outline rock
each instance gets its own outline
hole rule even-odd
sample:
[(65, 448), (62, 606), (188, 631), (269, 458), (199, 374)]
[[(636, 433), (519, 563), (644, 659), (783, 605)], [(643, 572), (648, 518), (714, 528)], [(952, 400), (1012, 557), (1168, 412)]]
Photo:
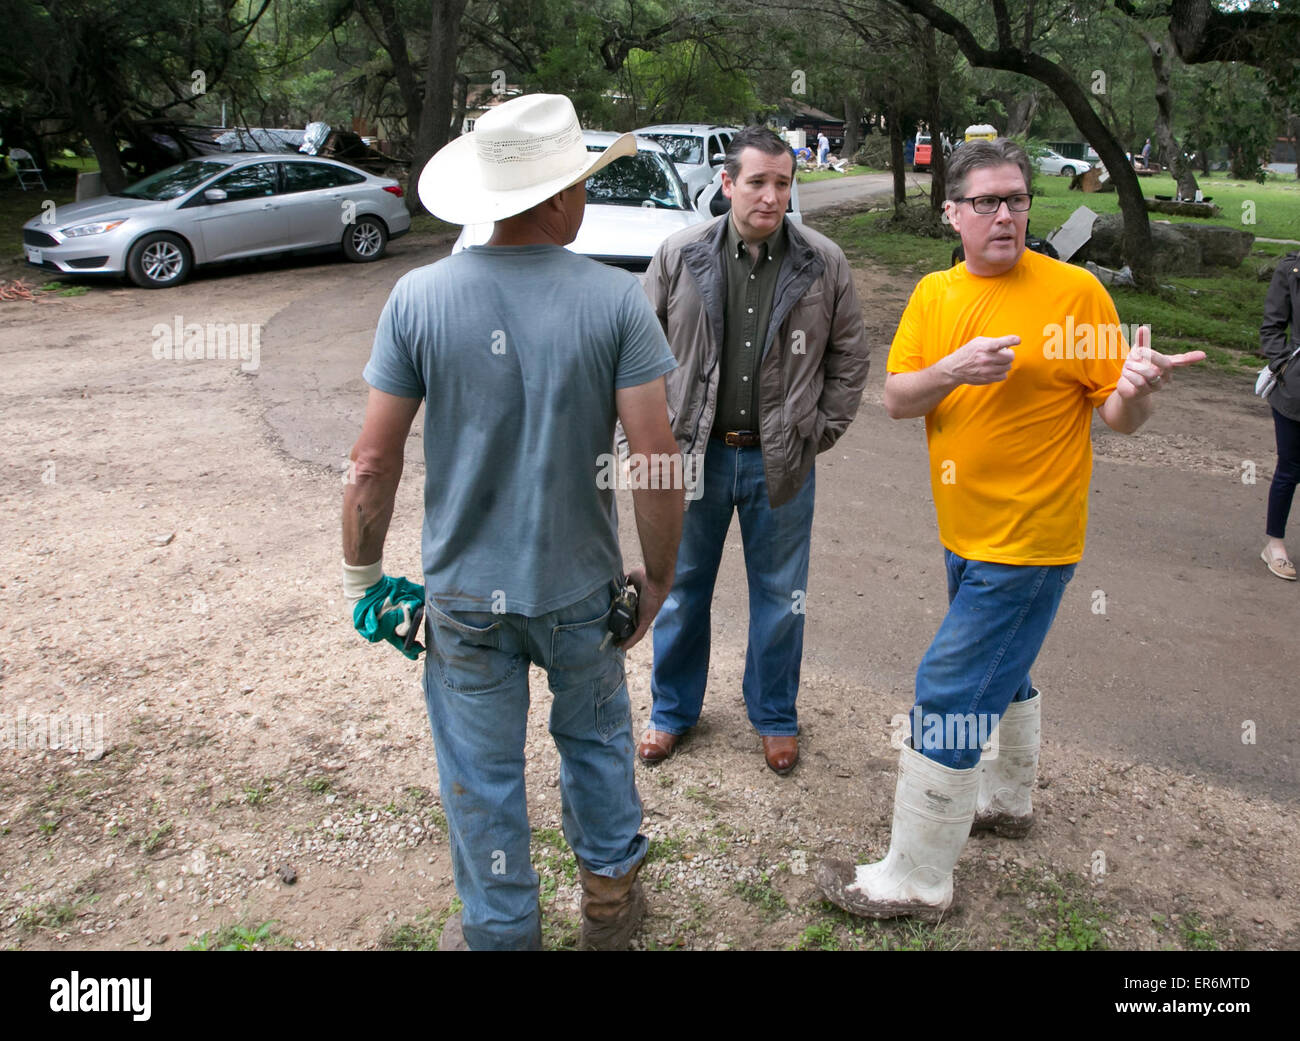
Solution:
[[(1201, 268), (1201, 252), (1197, 242), (1175, 230), (1172, 225), (1158, 222), (1150, 224), (1153, 245), (1152, 270), (1160, 274), (1197, 274)], [(1128, 261), (1123, 255), (1123, 219), (1121, 214), (1107, 214), (1099, 217), (1093, 225), (1092, 237), (1074, 256), (1075, 263), (1090, 260), (1100, 265), (1118, 269)]]
[(1162, 199), (1145, 199), (1145, 207), (1149, 212), (1205, 218), (1220, 216), (1222, 211), (1218, 206), (1210, 202), (1181, 201)]
[(155, 536), (149, 540), (154, 546), (165, 546), (171, 543), (175, 537), (175, 532), (164, 535)]
[[(1206, 267), (1238, 267), (1249, 253), (1254, 240), (1252, 233), (1224, 226), (1154, 221), (1150, 225), (1153, 244), (1153, 271), (1162, 274), (1196, 274)], [(1092, 237), (1074, 256), (1075, 263), (1089, 260), (1104, 266), (1118, 268), (1126, 262), (1122, 244), (1123, 219), (1121, 214), (1108, 214), (1099, 217), (1093, 224)]]
[(1249, 232), (1220, 225), (1201, 225), (1184, 223), (1176, 226), (1179, 233), (1189, 237), (1199, 245), (1201, 252), (1201, 263), (1207, 267), (1238, 267), (1249, 254), (1256, 236)]
[(295, 869), (289, 865), (281, 865), (277, 870), (277, 874), (284, 883), (290, 885), (294, 884), (297, 879), (297, 874)]

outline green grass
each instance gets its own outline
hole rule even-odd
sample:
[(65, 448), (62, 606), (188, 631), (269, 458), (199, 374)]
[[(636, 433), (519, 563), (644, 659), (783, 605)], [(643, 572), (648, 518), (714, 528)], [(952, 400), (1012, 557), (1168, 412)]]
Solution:
[(1089, 884), (1073, 873), (1054, 874), (1044, 868), (1036, 871), (1017, 871), (1008, 876), (999, 889), (998, 897), (1019, 897), (1024, 901), (1025, 913), (1022, 917), (1010, 915), (1009, 946), (1013, 949), (1086, 951), (1107, 949), (1103, 928), (1111, 916), (1097, 901)]
[(244, 790), (244, 803), (253, 806), (261, 806), (274, 789), (274, 781), (270, 778), (264, 777), (258, 785), (245, 785)]
[(561, 883), (571, 885), (577, 882), (578, 877), (576, 860), (561, 832), (554, 828), (539, 828), (532, 831), (532, 856), (534, 865), (540, 876), (540, 898), (544, 907), (553, 902)]
[(75, 899), (63, 902), (49, 902), (24, 908), (18, 915), (18, 926), (23, 933), (30, 933), (44, 928), (57, 929), (72, 922), (82, 910), (99, 901), (99, 894), (92, 891), (79, 890)]
[(151, 854), (161, 847), (173, 831), (173, 824), (165, 822), (154, 828), (141, 844), (141, 851), (147, 855)]
[(1275, 259), (1262, 249), (1250, 254), (1238, 269), (1224, 269), (1217, 277), (1161, 277), (1161, 290), (1153, 295), (1126, 288), (1112, 288), (1111, 294), (1123, 323), (1149, 323), (1152, 328), (1152, 346), (1165, 354), (1197, 349), (1205, 350), (1212, 365), (1232, 372), (1247, 373), (1260, 367), (1259, 328), (1269, 281), (1259, 279), (1258, 270), (1265, 267), (1270, 273)]
[(446, 920), (462, 908), (461, 900), (453, 898), (449, 906), (436, 915), (428, 910), (414, 920), (397, 924), (386, 929), (379, 942), (379, 946), (383, 949), (402, 951), (436, 951)]
[[(38, 188), (24, 192), (15, 188), (0, 188), (0, 262), (12, 261), (23, 264), (22, 224), (33, 217), (41, 215), (43, 201), (52, 199), (57, 206), (69, 204), (75, 201), (75, 189), (69, 188), (44, 191)], [(27, 268), (27, 273), (19, 271), (18, 277), (45, 278), (36, 268)]]
[[(1181, 223), (1218, 224), (1249, 231), (1258, 237), (1300, 239), (1300, 183), (1294, 179), (1272, 180), (1264, 184), (1229, 180), (1221, 173), (1198, 181), (1202, 192), (1221, 208), (1223, 214), (1213, 219), (1152, 214), (1151, 218)], [(1069, 178), (1038, 175), (1034, 181), (1035, 195), (1030, 214), (1032, 231), (1044, 236), (1067, 219), (1080, 204), (1100, 214), (1120, 212), (1117, 192), (1086, 193), (1069, 190)], [(1177, 193), (1173, 178), (1165, 175), (1139, 179), (1144, 196), (1151, 199), (1158, 195), (1172, 196)], [(1255, 223), (1243, 223), (1251, 208)]]
[(945, 922), (929, 925), (905, 919), (882, 922), (853, 916), (825, 902), (820, 905), (824, 913), (817, 920), (808, 925), (788, 948), (794, 950), (838, 951), (843, 950), (905, 951), (958, 950), (970, 949), (972, 942), (969, 933)]
[(437, 233), (459, 234), (460, 227), (442, 221), (428, 213), (413, 214), (410, 231), (414, 233)]
[(773, 917), (789, 909), (787, 901), (771, 884), (769, 876), (766, 872), (761, 872), (757, 882), (736, 882), (733, 888), (735, 893), (747, 902), (752, 904), (769, 917)]
[(265, 949), (271, 947), (292, 947), (293, 940), (276, 932), (274, 919), (257, 926), (228, 924), (213, 932), (204, 932), (184, 949), (190, 951), (241, 951)]
[(1179, 924), (1185, 950), (1200, 951), (1216, 951), (1222, 949), (1218, 939), (1212, 928), (1204, 924), (1198, 914), (1192, 912), (1183, 915)]
[(649, 841), (645, 862), (650, 863), (680, 859), (685, 845), (683, 838), (674, 835), (662, 838), (654, 838)]
[(864, 166), (851, 164), (843, 174), (832, 170), (815, 171), (811, 170), (800, 171), (796, 174), (798, 183), (802, 184), (825, 180), (861, 175), (872, 172), (868, 167)]

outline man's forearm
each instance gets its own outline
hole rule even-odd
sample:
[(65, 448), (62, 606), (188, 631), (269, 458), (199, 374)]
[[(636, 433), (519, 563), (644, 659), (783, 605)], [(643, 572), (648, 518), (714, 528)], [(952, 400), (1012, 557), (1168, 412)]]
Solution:
[(363, 565), (376, 562), (382, 557), (384, 544), (394, 507), (396, 494), (402, 472), (400, 464), (394, 469), (379, 470), (364, 466), (359, 461), (354, 463), (353, 478), (345, 489), (342, 523), (344, 561), (351, 565)]
[(923, 417), (933, 410), (945, 397), (962, 383), (949, 373), (945, 358), (931, 366), (915, 372), (891, 373), (887, 375), (883, 398), (884, 407), (891, 418), (900, 419)]
[(1154, 404), (1150, 397), (1125, 398), (1114, 390), (1098, 409), (1101, 419), (1113, 430), (1122, 434), (1133, 434), (1149, 419), (1153, 412)]
[(684, 490), (680, 487), (663, 487), (677, 482), (662, 480), (660, 488), (637, 489), (632, 492), (636, 524), (647, 580), (654, 585), (666, 590), (671, 587), (674, 578), (676, 558), (681, 535), (684, 506)]

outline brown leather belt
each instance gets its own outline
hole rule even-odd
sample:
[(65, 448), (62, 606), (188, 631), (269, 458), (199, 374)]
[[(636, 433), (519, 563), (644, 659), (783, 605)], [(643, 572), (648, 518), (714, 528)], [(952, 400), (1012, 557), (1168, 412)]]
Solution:
[(713, 431), (710, 436), (723, 441), (727, 445), (733, 447), (760, 447), (760, 436), (757, 432), (743, 431)]

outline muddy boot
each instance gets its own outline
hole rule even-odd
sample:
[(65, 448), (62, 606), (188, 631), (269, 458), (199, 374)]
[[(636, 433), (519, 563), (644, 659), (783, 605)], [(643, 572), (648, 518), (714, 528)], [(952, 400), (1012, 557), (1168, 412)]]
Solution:
[(1029, 832), (1033, 822), (1032, 794), (1037, 778), (1041, 729), (1041, 695), (1035, 687), (1029, 699), (1009, 705), (998, 726), (998, 757), (992, 760), (981, 759), (978, 767), (979, 787), (972, 832), (991, 831), (1005, 838), (1021, 838)]
[(583, 893), (581, 901), (582, 922), (579, 946), (581, 950), (627, 950), (631, 939), (645, 912), (646, 904), (642, 888), (637, 878), (641, 866), (639, 863), (620, 879), (597, 875), (579, 866), (579, 872)]
[(901, 750), (890, 849), (882, 862), (856, 866), (843, 861), (827, 860), (818, 868), (817, 881), (824, 896), (840, 908), (862, 917), (883, 918), (910, 916), (928, 921), (938, 921), (951, 906), (953, 897), (952, 870), (966, 842), (970, 830), (978, 788), (976, 769), (956, 770), (941, 766), (906, 746)]

